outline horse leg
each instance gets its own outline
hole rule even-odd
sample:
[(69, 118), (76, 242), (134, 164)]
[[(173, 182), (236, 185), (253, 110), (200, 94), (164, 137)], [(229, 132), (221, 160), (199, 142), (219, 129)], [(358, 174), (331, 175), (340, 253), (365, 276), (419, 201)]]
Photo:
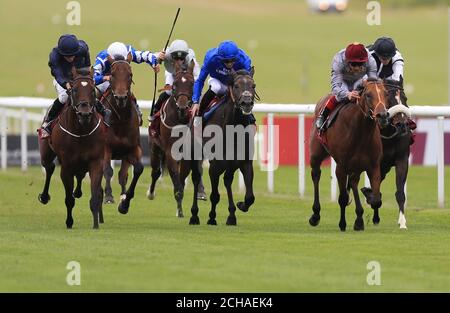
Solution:
[(313, 182), (314, 188), (314, 200), (312, 208), (313, 212), (309, 220), (310, 226), (317, 226), (320, 222), (320, 211), (321, 209), (319, 193), (319, 183), (321, 176), (321, 164), (328, 154), (321, 144), (319, 143), (314, 135), (313, 139), (311, 141), (311, 153), (310, 157), (311, 173), (311, 177)]
[(47, 204), (51, 198), (49, 194), (49, 189), (51, 178), (53, 174), (55, 167), (54, 160), (56, 156), (55, 154), (48, 144), (48, 140), (40, 140), (40, 144), (41, 162), (42, 165), (45, 169), (46, 174), (44, 188), (41, 194), (38, 195), (38, 200), (43, 204)]
[(380, 189), (381, 179), (381, 175), (380, 166), (375, 166), (374, 168), (368, 171), (368, 174), (371, 186), (370, 202), (369, 202), (371, 206), (374, 211), (373, 222), (374, 225), (378, 225), (380, 221), (379, 212), (379, 208), (381, 207), (382, 203)]
[(63, 183), (65, 190), (65, 203), (67, 211), (66, 224), (67, 229), (71, 229), (73, 225), (73, 222), (72, 211), (75, 204), (75, 199), (73, 195), (74, 175), (66, 170), (64, 165), (61, 168), (60, 176), (63, 182)]
[(349, 184), (353, 192), (353, 194), (355, 202), (355, 212), (357, 217), (354, 224), (354, 229), (355, 231), (359, 231), (364, 230), (364, 223), (363, 216), (364, 210), (361, 203), (359, 195), (358, 185), (360, 178), (360, 174), (351, 174), (349, 178)]
[(201, 174), (200, 170), (201, 164), (202, 163), (197, 160), (192, 159), (190, 163), (191, 163), (192, 176), (192, 180), (194, 188), (193, 197), (193, 203), (191, 209), (191, 215), (192, 213), (189, 223), (191, 225), (196, 225), (200, 224), (199, 218), (198, 215), (199, 208), (198, 207), (198, 197), (197, 199), (198, 186), (200, 182)]
[[(224, 178), (224, 184), (226, 188), (227, 192), (228, 200), (229, 204), (228, 208), (229, 212), (229, 215), (226, 222), (226, 225), (236, 225), (237, 223), (236, 217), (235, 215), (236, 207), (234, 203), (232, 191), (232, 184), (234, 177), (234, 172), (236, 171), (229, 168), (225, 171)], [(214, 219), (215, 217), (215, 210), (214, 212)], [(210, 214), (210, 219), (211, 217), (211, 212)]]
[(177, 161), (172, 158), (171, 153), (170, 151), (166, 154), (167, 166), (173, 185), (174, 189), (174, 197), (177, 203), (177, 209), (176, 216), (180, 218), (184, 217), (182, 209), (183, 189), (182, 185), (180, 181), (179, 164)]
[(128, 171), (130, 164), (124, 159), (122, 159), (121, 166), (118, 176), (119, 183), (121, 187), (121, 191), (120, 202), (118, 206), (118, 211), (123, 214), (127, 214), (128, 212), (128, 206), (127, 206), (121, 203), (125, 200), (126, 200), (126, 187), (128, 176)]
[(244, 202), (239, 202), (238, 201), (237, 206), (240, 210), (244, 212), (248, 212), (250, 206), (254, 203), (255, 199), (253, 191), (253, 182), (254, 174), (253, 170), (252, 161), (250, 160), (251, 161), (246, 160), (241, 164), (240, 169), (243, 175), (246, 189), (246, 193), (245, 195)]
[(152, 180), (148, 190), (147, 191), (147, 196), (149, 200), (153, 200), (155, 197), (155, 186), (158, 179), (161, 175), (161, 162), (162, 157), (163, 157), (159, 148), (155, 145), (154, 145), (151, 150), (151, 166), (152, 170), (151, 175)]
[(105, 179), (105, 204), (110, 204), (114, 203), (114, 198), (112, 193), (111, 180), (113, 176), (114, 171), (111, 165), (111, 154), (109, 153), (105, 153), (105, 157), (104, 170), (103, 174)]
[(82, 187), (82, 181), (84, 177), (85, 176), (81, 174), (77, 174), (79, 175), (76, 175), (77, 183), (75, 190), (73, 193), (74, 198), (81, 198), (82, 194), (81, 185)]
[(401, 159), (396, 161), (395, 169), (396, 171), (396, 188), (397, 188), (395, 196), (399, 207), (399, 217), (398, 222), (400, 229), (407, 229), (406, 222), (406, 218), (404, 214), (404, 206), (406, 198), (405, 199), (404, 187), (406, 182), (408, 171), (408, 158), (404, 158), (406, 159)]
[(123, 199), (119, 205), (119, 211), (123, 213), (123, 212), (128, 211), (129, 206), (131, 201), (134, 197), (135, 189), (138, 181), (144, 169), (144, 167), (141, 161), (142, 151), (138, 145), (135, 150), (134, 154), (130, 156), (128, 160), (133, 166), (133, 175), (132, 180), (128, 189), (125, 194), (125, 199)]
[(99, 229), (99, 216), (102, 209), (102, 191), (101, 182), (103, 174), (103, 160), (100, 160), (90, 165), (89, 172), (90, 177), (91, 181), (91, 191), (90, 208), (93, 215), (93, 229)]
[[(211, 160), (210, 162), (209, 175), (211, 183), (211, 193), (210, 195), (211, 207), (209, 215), (209, 219), (208, 224), (213, 225), (217, 224), (215, 219), (216, 217), (216, 208), (217, 204), (220, 200), (220, 196), (218, 188), (220, 175), (225, 171), (225, 161)], [(227, 225), (236, 225), (236, 218), (234, 214), (230, 210), (230, 214), (227, 220)], [(228, 192), (228, 187), (227, 190)]]
[(337, 165), (336, 172), (336, 176), (338, 181), (339, 189), (339, 195), (338, 202), (340, 206), (340, 217), (339, 226), (341, 231), (345, 231), (346, 229), (346, 222), (345, 211), (347, 204), (348, 206), (349, 199), (349, 195), (347, 191), (347, 181), (348, 177), (346, 171), (341, 166)]

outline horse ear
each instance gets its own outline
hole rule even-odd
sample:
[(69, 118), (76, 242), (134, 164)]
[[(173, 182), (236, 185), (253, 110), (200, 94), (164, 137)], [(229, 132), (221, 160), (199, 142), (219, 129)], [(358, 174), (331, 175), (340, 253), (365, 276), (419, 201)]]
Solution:
[(132, 59), (132, 54), (130, 51), (127, 56), (126, 61), (129, 63), (131, 63)]
[(402, 86), (403, 88), (403, 81), (404, 83), (403, 75), (400, 75), (400, 79), (399, 80), (401, 88)]
[(193, 74), (194, 69), (195, 65), (195, 63), (192, 59), (191, 62), (189, 64), (188, 69), (188, 73)]
[(92, 77), (94, 76), (94, 70), (92, 65), (89, 70), (89, 76)]
[(254, 66), (252, 66), (250, 72), (250, 76), (253, 78), (255, 71)]

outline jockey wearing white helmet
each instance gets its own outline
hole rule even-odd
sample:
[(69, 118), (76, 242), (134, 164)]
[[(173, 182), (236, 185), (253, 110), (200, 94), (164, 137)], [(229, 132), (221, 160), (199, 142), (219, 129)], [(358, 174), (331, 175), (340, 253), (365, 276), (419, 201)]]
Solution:
[(191, 49), (189, 47), (186, 41), (178, 39), (172, 42), (165, 53), (160, 56), (164, 60), (165, 72), (165, 91), (161, 93), (156, 103), (155, 104), (154, 113), (158, 112), (161, 107), (162, 103), (170, 97), (171, 93), (171, 87), (174, 81), (175, 67), (177, 63), (182, 66), (187, 68), (191, 61), (195, 62), (194, 71), (194, 80), (197, 80), (200, 72), (200, 67), (195, 57), (195, 52)]
[[(129, 54), (132, 62), (140, 64), (140, 63), (144, 62), (150, 65), (155, 72), (158, 73), (160, 69), (158, 59), (165, 54), (163, 53), (154, 54), (149, 51), (139, 51), (130, 45), (126, 45), (121, 42), (114, 42), (109, 45), (107, 49), (102, 51), (97, 55), (94, 66), (94, 77), (95, 83), (100, 91), (104, 92), (108, 89), (109, 85), (111, 66), (111, 61), (120, 60), (127, 60)], [(140, 124), (142, 124), (142, 114), (137, 103), (136, 99), (133, 99), (140, 117)]]

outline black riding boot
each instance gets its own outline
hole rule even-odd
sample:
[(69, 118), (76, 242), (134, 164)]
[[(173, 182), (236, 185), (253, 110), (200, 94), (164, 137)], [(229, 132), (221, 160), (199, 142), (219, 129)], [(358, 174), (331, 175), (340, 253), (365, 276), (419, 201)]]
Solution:
[(330, 112), (330, 111), (326, 106), (321, 112), (317, 118), (316, 123), (316, 127), (319, 131), (322, 128)]
[(42, 137), (48, 137), (51, 133), (51, 122), (58, 116), (59, 112), (63, 109), (64, 105), (64, 104), (60, 102), (58, 98), (57, 99), (56, 98), (48, 111), (48, 112), (44, 119), (44, 121), (42, 125), (42, 129), (46, 132), (46, 134), (44, 133)]
[(203, 96), (200, 102), (199, 113), (201, 115), (203, 115), (204, 112), (210, 103), (214, 98), (217, 95), (209, 88), (208, 90)]
[(106, 124), (109, 126), (111, 122), (111, 112), (110, 110), (105, 108), (103, 104), (99, 101), (96, 101), (96, 103), (95, 107), (98, 113), (99, 113), (103, 116), (105, 124)]
[(153, 116), (160, 110), (162, 105), (170, 96), (170, 95), (165, 92), (162, 92), (159, 96), (158, 100), (155, 103), (153, 109), (153, 115), (149, 117), (149, 121), (151, 122), (155, 119), (154, 118)]

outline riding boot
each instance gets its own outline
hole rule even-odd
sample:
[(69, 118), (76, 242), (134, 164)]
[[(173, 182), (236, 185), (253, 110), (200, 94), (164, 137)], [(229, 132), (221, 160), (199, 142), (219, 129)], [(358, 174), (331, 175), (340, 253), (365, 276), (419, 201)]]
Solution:
[(326, 106), (321, 112), (319, 116), (317, 117), (316, 124), (315, 124), (317, 129), (320, 130), (323, 126), (330, 112), (330, 111)]
[(204, 112), (216, 95), (211, 89), (210, 87), (208, 90), (203, 96), (200, 102), (199, 113), (202, 116)]
[(61, 103), (57, 97), (53, 103), (44, 119), (43, 123), (41, 127), (41, 137), (44, 138), (49, 137), (51, 133), (51, 123), (58, 115), (64, 106), (65, 105)]
[(155, 118), (155, 114), (160, 110), (162, 105), (170, 96), (170, 95), (165, 92), (162, 92), (159, 96), (158, 100), (155, 103), (153, 109), (153, 115), (149, 116), (149, 121), (152, 122)]
[(107, 109), (100, 101), (96, 101), (96, 103), (95, 107), (98, 113), (99, 113), (103, 116), (104, 120), (104, 123), (108, 126), (110, 126), (111, 122), (111, 110)]

